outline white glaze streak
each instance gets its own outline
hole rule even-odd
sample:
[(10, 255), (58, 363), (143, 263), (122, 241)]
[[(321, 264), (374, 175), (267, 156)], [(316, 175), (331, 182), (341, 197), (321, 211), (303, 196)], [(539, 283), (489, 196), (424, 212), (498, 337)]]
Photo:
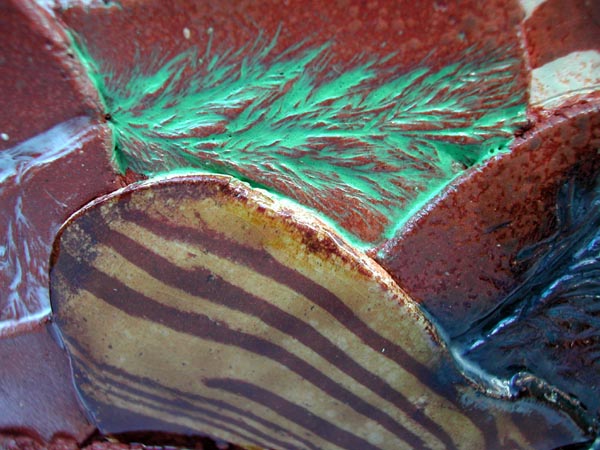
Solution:
[(57, 209), (65, 209), (66, 203), (54, 198), (55, 203), (47, 204), (49, 220), (44, 223), (34, 223), (27, 216), (27, 202), (34, 200), (23, 194), (28, 183), (40, 169), (81, 149), (84, 144), (92, 139), (92, 126), (88, 117), (78, 117), (60, 124), (45, 132), (6, 150), (0, 151), (0, 230), (4, 230), (4, 239), (0, 241), (0, 336), (11, 334), (19, 329), (42, 320), (50, 313), (50, 306), (48, 290), (48, 263), (52, 242), (60, 224), (50, 220), (51, 213)]
[(13, 147), (0, 152), (0, 195), (3, 191), (3, 185), (9, 177), (15, 177), (15, 183), (21, 183), (26, 181), (27, 174), (36, 168), (44, 166), (77, 150), (86, 142), (90, 140), (89, 132), (90, 124), (89, 118), (83, 117), (78, 117), (62, 123)]
[(525, 13), (525, 20), (526, 20), (532, 16), (535, 9), (545, 2), (547, 0), (520, 0), (521, 7), (522, 7)]

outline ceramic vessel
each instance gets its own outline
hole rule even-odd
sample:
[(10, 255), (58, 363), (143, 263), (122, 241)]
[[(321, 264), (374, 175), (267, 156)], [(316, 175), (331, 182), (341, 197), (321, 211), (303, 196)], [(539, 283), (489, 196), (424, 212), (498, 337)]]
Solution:
[(264, 448), (548, 448), (598, 445), (600, 358), (599, 300), (600, 243), (600, 9), (590, 1), (369, 1), (304, 2), (0, 0), (0, 87), (6, 106), (0, 110), (0, 291), (0, 448), (123, 448), (138, 442), (147, 445)]

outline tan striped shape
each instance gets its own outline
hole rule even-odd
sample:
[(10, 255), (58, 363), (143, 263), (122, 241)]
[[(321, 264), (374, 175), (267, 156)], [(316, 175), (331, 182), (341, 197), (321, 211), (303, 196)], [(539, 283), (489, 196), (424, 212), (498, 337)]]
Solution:
[(227, 177), (202, 176), (179, 178), (129, 188), (94, 203), (68, 222), (57, 245), (52, 273), (51, 295), (55, 318), (73, 362), (75, 381), (84, 403), (102, 431), (110, 434), (137, 429), (208, 435), (231, 442), (271, 448), (315, 449), (484, 448), (497, 438), (477, 417), (466, 416), (457, 400), (459, 393), (447, 380), (458, 378), (427, 320), (384, 271), (370, 259), (346, 245), (325, 226), (306, 213), (281, 204)]

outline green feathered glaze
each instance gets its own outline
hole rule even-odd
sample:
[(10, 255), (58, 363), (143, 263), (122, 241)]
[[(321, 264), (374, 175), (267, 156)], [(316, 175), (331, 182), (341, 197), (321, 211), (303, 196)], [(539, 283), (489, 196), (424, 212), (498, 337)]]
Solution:
[(127, 73), (116, 74), (92, 59), (83, 45), (76, 46), (105, 102), (114, 136), (115, 160), (121, 170), (129, 169), (150, 176), (178, 169), (186, 169), (229, 174), (322, 212), (343, 235), (360, 248), (370, 247), (390, 237), (419, 209), (466, 169), (499, 152), (507, 151), (515, 130), (525, 119), (525, 93), (518, 88), (514, 73), (518, 72), (519, 60), (506, 57), (503, 51), (487, 54), (472, 52), (437, 71), (422, 67), (407, 71), (389, 65), (390, 58), (358, 58), (341, 72), (329, 63), (331, 56), (328, 44), (312, 47), (304, 43), (273, 56), (276, 37), (268, 43), (259, 37), (254, 45), (211, 55), (211, 38), (203, 54), (193, 49), (168, 60), (161, 60), (151, 66), (141, 61)]

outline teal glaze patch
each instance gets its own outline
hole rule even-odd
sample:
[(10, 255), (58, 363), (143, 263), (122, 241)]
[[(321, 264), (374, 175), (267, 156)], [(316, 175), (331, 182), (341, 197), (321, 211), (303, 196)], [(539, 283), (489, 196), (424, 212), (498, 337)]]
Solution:
[(507, 149), (517, 127), (525, 122), (525, 93), (516, 83), (520, 60), (507, 57), (506, 48), (486, 54), (472, 50), (438, 71), (425, 66), (407, 71), (389, 64), (390, 58), (358, 58), (342, 70), (332, 66), (329, 45), (311, 46), (304, 42), (279, 54), (273, 54), (277, 37), (270, 41), (260, 38), (252, 45), (239, 49), (213, 53), (211, 39), (203, 52), (194, 48), (168, 60), (139, 61), (126, 73), (115, 73), (99, 61), (93, 60), (82, 45), (75, 46), (103, 98), (114, 135), (114, 158), (121, 171), (128, 169), (150, 176), (179, 168), (231, 175), (320, 212), (351, 242), (365, 249), (393, 236), (414, 213), (465, 170)]

